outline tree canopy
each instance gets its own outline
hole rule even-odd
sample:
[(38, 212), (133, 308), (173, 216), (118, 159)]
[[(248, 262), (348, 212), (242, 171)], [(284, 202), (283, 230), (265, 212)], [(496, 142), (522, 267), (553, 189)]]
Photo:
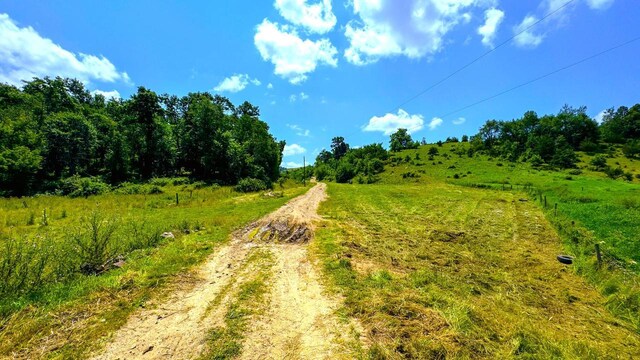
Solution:
[(142, 86), (128, 99), (107, 99), (99, 94), (92, 95), (79, 80), (44, 77), (25, 82), (22, 88), (0, 83), (0, 195), (23, 195), (41, 191), (56, 191), (64, 179), (72, 177), (97, 177), (111, 184), (127, 181), (139, 181), (157, 177), (180, 175), (223, 184), (235, 184), (242, 178), (253, 178), (269, 183), (278, 179), (284, 142), (276, 140), (269, 132), (269, 126), (260, 119), (260, 109), (247, 101), (236, 107), (227, 98), (207, 93), (191, 93), (182, 97), (166, 94), (159, 95)]

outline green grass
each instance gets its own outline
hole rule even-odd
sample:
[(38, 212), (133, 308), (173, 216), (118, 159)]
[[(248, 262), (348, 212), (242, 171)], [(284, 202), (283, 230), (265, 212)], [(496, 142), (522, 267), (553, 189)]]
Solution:
[[(344, 313), (361, 321), (370, 342), (370, 358), (570, 358), (591, 359), (640, 356), (640, 342), (637, 325), (606, 311), (607, 299), (567, 267), (556, 261), (555, 256), (563, 252), (561, 241), (538, 207), (531, 201), (520, 201), (520, 195), (505, 191), (454, 186), (435, 178), (422, 177), (419, 183), (364, 185), (329, 184), (329, 199), (321, 205), (321, 214), (327, 219), (317, 231), (311, 252), (321, 261), (330, 287), (345, 297)], [(403, 182), (386, 174), (386, 182)]]
[(224, 326), (217, 326), (210, 331), (207, 351), (199, 358), (217, 360), (236, 358), (241, 353), (243, 339), (251, 318), (263, 312), (266, 300), (265, 296), (268, 289), (268, 284), (273, 275), (271, 269), (273, 265), (273, 255), (267, 250), (258, 250), (254, 249), (242, 267), (250, 269), (244, 275), (231, 297), (232, 299), (227, 306), (227, 310), (224, 316)]
[[(632, 182), (608, 179), (604, 173), (591, 170), (588, 164), (592, 156), (581, 154), (583, 161), (578, 164), (581, 174), (572, 174), (572, 170), (562, 171), (536, 170), (526, 163), (514, 163), (478, 155), (470, 158), (466, 155), (467, 143), (449, 143), (437, 148), (440, 153), (429, 160), (428, 151), (431, 145), (423, 146), (416, 150), (409, 150), (398, 153), (394, 156), (402, 159), (411, 158), (410, 162), (403, 161), (395, 166), (388, 165), (381, 177), (382, 183), (426, 184), (444, 182), (465, 186), (485, 186), (509, 190), (513, 189), (521, 191), (526, 188), (547, 198), (547, 210), (551, 211), (557, 203), (558, 209), (558, 217), (574, 223), (576, 227), (584, 229), (590, 238), (586, 239), (592, 251), (594, 242), (603, 242), (602, 248), (609, 255), (608, 260), (615, 261), (617, 265), (636, 272), (640, 272), (640, 202), (640, 180), (634, 177)], [(618, 153), (616, 158), (607, 159), (610, 165), (620, 164), (625, 170), (635, 175), (640, 173), (640, 162), (625, 158)], [(419, 177), (401, 177), (407, 173), (412, 173)], [(415, 159), (417, 153), (420, 160)]]
[[(288, 200), (304, 192), (305, 188), (290, 183), (280, 198), (263, 197), (259, 194), (242, 194), (234, 192), (229, 188), (195, 188), (188, 186), (165, 186), (163, 195), (122, 195), (112, 194), (76, 199), (53, 196), (40, 196), (32, 198), (0, 200), (0, 214), (2, 238), (0, 246), (8, 245), (13, 238), (16, 243), (23, 241), (50, 252), (41, 277), (46, 280), (34, 287), (23, 287), (20, 293), (9, 293), (0, 298), (0, 355), (6, 356), (51, 357), (76, 357), (98, 346), (96, 340), (121, 326), (131, 312), (151, 299), (170, 292), (171, 283), (191, 281), (189, 270), (202, 261), (218, 246), (226, 241), (232, 231), (278, 208)], [(117, 227), (111, 246), (113, 255), (124, 253), (126, 260), (124, 267), (98, 276), (79, 275), (77, 267), (60, 277), (55, 273), (68, 264), (78, 267), (69, 239), (82, 224), (81, 219), (97, 209), (106, 220), (116, 223)], [(173, 231), (177, 238), (150, 242), (136, 242), (163, 231)], [(48, 218), (46, 227), (37, 221), (43, 209), (47, 209)], [(33, 225), (29, 225), (30, 213), (38, 213)], [(179, 194), (179, 206), (175, 202), (175, 193)], [(7, 254), (1, 253), (0, 260)]]

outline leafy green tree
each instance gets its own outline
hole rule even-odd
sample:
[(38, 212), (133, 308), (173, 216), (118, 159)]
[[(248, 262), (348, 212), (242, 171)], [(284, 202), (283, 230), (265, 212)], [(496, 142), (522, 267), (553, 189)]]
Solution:
[(332, 138), (331, 148), (334, 159), (338, 160), (344, 156), (349, 150), (349, 145), (346, 143), (344, 138), (340, 136)]
[(578, 159), (575, 153), (569, 144), (561, 134), (555, 141), (555, 151), (551, 159), (551, 165), (556, 166), (562, 168), (569, 168), (574, 167)]
[(413, 141), (411, 136), (405, 128), (399, 128), (395, 133), (391, 135), (390, 140), (390, 150), (393, 152), (397, 152), (406, 149), (413, 149), (418, 147), (419, 143)]
[(55, 178), (65, 177), (77, 174), (83, 175), (87, 173), (95, 154), (97, 146), (97, 133), (95, 128), (83, 115), (67, 112), (62, 112), (47, 117), (45, 124), (45, 130), (44, 134), (46, 142), (44, 165), (44, 169)]

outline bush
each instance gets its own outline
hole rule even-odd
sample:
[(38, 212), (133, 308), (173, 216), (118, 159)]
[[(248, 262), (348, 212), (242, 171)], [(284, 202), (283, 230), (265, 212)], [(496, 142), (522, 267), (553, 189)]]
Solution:
[(54, 257), (51, 253), (51, 247), (48, 239), (40, 237), (36, 239), (31, 239), (23, 238), (19, 239), (11, 238), (0, 238), (0, 244), (1, 248), (0, 255), (0, 297), (9, 296), (15, 298), (20, 294), (36, 289), (47, 280), (45, 270), (50, 259)]
[(114, 233), (117, 227), (115, 220), (111, 219), (106, 219), (99, 211), (94, 211), (86, 218), (82, 219), (81, 225), (72, 236), (73, 244), (77, 257), (81, 262), (80, 271), (85, 274), (98, 274), (102, 269), (102, 267), (114, 253), (115, 239)]
[(157, 185), (143, 184), (145, 185), (126, 182), (119, 185), (114, 191), (114, 193), (126, 195), (143, 195), (160, 194), (164, 193), (161, 187)]
[(592, 159), (590, 163), (596, 170), (600, 171), (605, 169), (607, 165), (606, 157), (602, 154), (598, 154)]
[(355, 170), (351, 164), (344, 162), (340, 162), (340, 163), (337, 168), (336, 172), (335, 177), (336, 182), (341, 183), (346, 183), (350, 181), (355, 175)]
[(332, 170), (328, 165), (324, 164), (320, 164), (316, 166), (314, 170), (315, 176), (318, 181), (322, 181), (326, 179), (329, 179), (332, 173)]
[(235, 187), (235, 191), (244, 193), (261, 191), (268, 189), (267, 184), (261, 180), (253, 178), (245, 178), (241, 179)]
[(624, 171), (621, 167), (613, 168), (609, 166), (607, 166), (604, 170), (604, 171), (607, 175), (609, 177), (613, 179), (616, 179), (624, 175)]
[(177, 186), (180, 185), (185, 185), (190, 183), (190, 182), (189, 178), (185, 177), (177, 177), (173, 178), (154, 178), (149, 181), (149, 184), (162, 187), (164, 186), (171, 185)]
[(97, 177), (81, 177), (77, 175), (61, 180), (59, 190), (63, 195), (67, 195), (73, 197), (87, 197), (91, 195), (98, 195), (110, 191), (110, 186)]

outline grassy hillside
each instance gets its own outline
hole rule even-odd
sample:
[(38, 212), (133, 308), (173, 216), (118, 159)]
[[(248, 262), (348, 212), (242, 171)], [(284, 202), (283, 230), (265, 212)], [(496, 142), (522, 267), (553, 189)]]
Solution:
[[(240, 194), (227, 187), (200, 187), (196, 185), (174, 186), (170, 184), (159, 184), (152, 195), (111, 194), (81, 198), (50, 196), (16, 199), (0, 199), (0, 285), (0, 357), (76, 357), (97, 345), (94, 340), (121, 326), (131, 312), (153, 298), (162, 297), (172, 287), (190, 281), (189, 269), (206, 258), (214, 248), (225, 242), (233, 230), (278, 208), (289, 199), (303, 193), (306, 188), (290, 183), (286, 184), (282, 197), (264, 197), (259, 194)], [(99, 276), (83, 273), (83, 265), (94, 257), (83, 245), (95, 250), (103, 239), (106, 243), (102, 256), (108, 261), (113, 258), (124, 259), (124, 266), (110, 270)], [(162, 237), (161, 232), (171, 231), (176, 239)], [(176, 192), (180, 201), (176, 205)], [(92, 232), (94, 223), (98, 230)]]
[[(448, 143), (440, 147), (433, 145), (422, 146), (416, 150), (408, 150), (397, 153), (381, 175), (382, 183), (409, 183), (426, 184), (442, 182), (465, 186), (488, 187), (499, 189), (525, 191), (538, 199), (547, 199), (547, 211), (560, 230), (585, 229), (579, 234), (566, 234), (580, 237), (575, 240), (592, 249), (595, 242), (603, 242), (602, 247), (612, 265), (621, 266), (636, 272), (640, 272), (640, 220), (640, 180), (635, 176), (640, 174), (640, 162), (622, 157), (619, 151), (607, 160), (612, 167), (619, 166), (634, 175), (633, 180), (611, 179), (601, 172), (593, 171), (589, 163), (591, 156), (580, 153), (582, 161), (578, 164), (579, 168), (562, 171), (539, 170), (526, 163), (512, 163), (479, 155), (470, 158), (466, 155), (467, 143)], [(438, 149), (438, 155), (429, 156), (429, 151), (432, 147)], [(556, 203), (558, 209), (555, 217)]]
[[(608, 299), (569, 268), (556, 260), (556, 255), (563, 252), (561, 240), (540, 209), (531, 201), (520, 201), (522, 195), (505, 191), (454, 186), (426, 176), (406, 184), (352, 185), (330, 184), (330, 198), (320, 209), (327, 220), (317, 232), (313, 251), (323, 264), (330, 285), (345, 297), (344, 314), (359, 319), (370, 342), (371, 358), (570, 358), (591, 359), (640, 357), (639, 323), (617, 317), (606, 309)], [(388, 172), (385, 181), (390, 182), (397, 173)]]

